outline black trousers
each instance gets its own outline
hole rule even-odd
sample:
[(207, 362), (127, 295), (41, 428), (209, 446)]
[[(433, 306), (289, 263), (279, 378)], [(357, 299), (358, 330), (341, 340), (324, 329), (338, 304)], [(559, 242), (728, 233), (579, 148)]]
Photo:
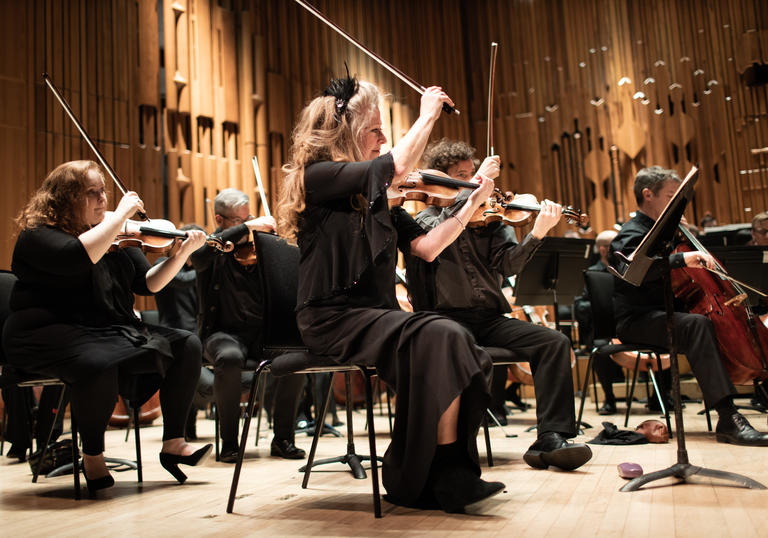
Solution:
[[(147, 352), (142, 355), (106, 369), (94, 375), (83, 378), (71, 386), (71, 406), (81, 434), (84, 453), (88, 455), (98, 455), (104, 452), (104, 433), (114, 408), (121, 385), (121, 378), (128, 369), (134, 376), (145, 370), (148, 375), (158, 376), (154, 352)], [(192, 333), (171, 343), (173, 359), (160, 382), (160, 398), (163, 420), (163, 441), (184, 436), (185, 423), (200, 373), (201, 357), (201, 341)]]
[[(259, 349), (255, 342), (248, 342), (242, 337), (222, 332), (215, 332), (207, 338), (204, 345), (205, 357), (214, 365), (214, 397), (218, 411), (222, 443), (229, 448), (237, 445), (238, 421), (240, 414), (240, 398), (242, 391), (242, 372), (247, 360), (254, 358), (249, 349)], [(276, 378), (273, 420), (274, 435), (276, 439), (294, 441), (295, 421), (299, 403), (305, 380), (304, 375), (290, 375)]]
[[(719, 352), (713, 325), (709, 319), (698, 314), (675, 312), (675, 339), (678, 352), (685, 354), (702, 391), (707, 407), (712, 408), (724, 398), (734, 395), (736, 391), (729, 377)], [(634, 316), (619, 323), (617, 327), (617, 336), (624, 342), (667, 346), (666, 315), (664, 311), (658, 310)]]
[(564, 334), (548, 328), (500, 315), (476, 315), (468, 312), (460, 316), (455, 314), (449, 316), (462, 324), (472, 333), (478, 345), (504, 348), (514, 351), (521, 361), (526, 361), (530, 363), (535, 386), (538, 433), (557, 432), (567, 437), (574, 437), (577, 431), (575, 421), (574, 397), (571, 370), (570, 340)]

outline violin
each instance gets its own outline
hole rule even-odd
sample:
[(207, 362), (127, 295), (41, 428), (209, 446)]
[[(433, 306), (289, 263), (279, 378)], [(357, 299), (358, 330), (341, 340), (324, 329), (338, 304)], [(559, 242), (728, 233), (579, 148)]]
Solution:
[[(118, 234), (110, 250), (114, 250), (129, 247), (138, 247), (147, 252), (163, 252), (171, 248), (177, 239), (185, 239), (189, 236), (186, 231), (177, 230), (172, 222), (162, 219), (151, 219), (148, 224), (130, 220), (126, 221), (125, 231)], [(210, 234), (206, 239), (207, 244), (223, 252), (229, 252), (233, 250), (234, 246), (231, 242), (223, 240)]]
[(461, 189), (475, 189), (480, 186), (474, 183), (453, 179), (442, 171), (429, 169), (410, 172), (401, 184), (388, 190), (388, 199), (390, 207), (401, 206), (407, 201), (418, 201), (430, 205), (440, 207), (449, 207), (454, 203)]
[[(499, 190), (495, 189), (494, 195), (477, 209), (470, 219), (468, 226), (473, 227), (482, 227), (494, 222), (499, 222), (516, 227), (520, 227), (529, 224), (540, 210), (541, 206), (533, 194), (522, 194), (514, 195), (510, 192), (503, 193)], [(589, 223), (588, 215), (571, 206), (565, 206), (562, 212), (569, 224), (577, 224), (582, 227), (586, 227)]]

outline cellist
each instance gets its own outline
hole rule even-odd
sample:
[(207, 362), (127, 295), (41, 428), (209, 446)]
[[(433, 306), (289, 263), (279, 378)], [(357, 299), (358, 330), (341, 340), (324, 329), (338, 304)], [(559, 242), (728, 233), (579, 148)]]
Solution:
[[(707, 407), (717, 411), (719, 418), (716, 428), (717, 442), (754, 446), (768, 446), (768, 435), (755, 430), (734, 406), (733, 397), (736, 393), (722, 360), (712, 322), (704, 316), (682, 311), (675, 311), (675, 338), (679, 351), (686, 355), (701, 388)], [(620, 279), (615, 279), (614, 306), (618, 337), (624, 342), (645, 343), (660, 346), (666, 346), (666, 319), (661, 272), (657, 263), (653, 264), (641, 286), (636, 287)], [(639, 245), (676, 191), (681, 180), (675, 171), (656, 166), (639, 170), (634, 183), (634, 193), (638, 207), (635, 216), (625, 223), (611, 244), (611, 264), (620, 269), (616, 251), (629, 256)], [(669, 266), (674, 269), (686, 266), (715, 268), (715, 261), (709, 253), (694, 251), (673, 253), (669, 258)]]

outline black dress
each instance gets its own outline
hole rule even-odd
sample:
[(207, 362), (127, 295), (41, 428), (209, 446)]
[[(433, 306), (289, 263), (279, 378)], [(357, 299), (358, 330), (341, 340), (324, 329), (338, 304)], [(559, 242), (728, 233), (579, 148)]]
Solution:
[[(401, 208), (389, 211), (386, 190), (395, 173), (392, 155), (386, 154), (372, 161), (351, 163), (319, 162), (306, 167), (304, 180), (307, 206), (300, 216), (298, 240), (300, 252), (299, 290), (297, 319), (304, 341), (313, 353), (329, 356), (340, 363), (375, 365), (380, 376), (398, 395), (392, 441), (384, 456), (383, 483), (393, 501), (406, 505), (416, 504), (424, 488), (435, 451), (438, 420), (454, 399), (462, 395), (457, 436), (466, 443), (468, 454), (477, 462), (475, 439), (482, 415), (489, 401), (487, 385), (491, 370), (491, 358), (474, 343), (472, 336), (457, 323), (434, 313), (409, 313), (400, 310), (395, 299), (394, 280), (397, 247), (408, 253), (410, 241), (426, 232)], [(362, 194), (367, 202), (364, 211), (356, 210), (352, 196)]]
[(11, 313), (4, 327), (3, 342), (10, 364), (24, 370), (56, 376), (69, 383), (76, 383), (93, 376), (106, 369), (137, 357), (152, 357), (150, 366), (162, 373), (172, 357), (171, 344), (189, 336), (189, 332), (144, 324), (133, 313), (134, 294), (152, 295), (146, 287), (145, 274), (151, 266), (139, 248), (127, 248), (106, 254), (94, 265), (78, 238), (53, 227), (42, 226), (20, 232), (13, 254), (12, 269), (19, 279), (11, 294)]

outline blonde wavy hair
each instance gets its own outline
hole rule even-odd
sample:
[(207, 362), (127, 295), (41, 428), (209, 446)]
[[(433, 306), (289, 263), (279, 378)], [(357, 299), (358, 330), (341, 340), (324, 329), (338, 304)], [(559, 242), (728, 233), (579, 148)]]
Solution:
[[(381, 93), (374, 84), (364, 81), (359, 81), (357, 91), (349, 102), (345, 113), (337, 120), (334, 96), (320, 96), (312, 100), (301, 112), (297, 124), (292, 133), (292, 144), (288, 162), (282, 168), (284, 179), (277, 206), (277, 218), (278, 234), (292, 241), (296, 240), (299, 216), (306, 207), (304, 183), (304, 169), (309, 164), (323, 160), (346, 162), (360, 161), (365, 159), (360, 146), (360, 140), (371, 115), (378, 107)], [(360, 211), (365, 211), (365, 201), (361, 195), (354, 195), (353, 206)]]
[(90, 229), (90, 225), (86, 222), (85, 215), (86, 192), (88, 184), (87, 179), (89, 171), (94, 171), (104, 180), (103, 172), (97, 163), (87, 160), (78, 160), (61, 164), (48, 174), (42, 184), (19, 214), (15, 220), (19, 231), (46, 225), (57, 227), (65, 232), (76, 236)]

